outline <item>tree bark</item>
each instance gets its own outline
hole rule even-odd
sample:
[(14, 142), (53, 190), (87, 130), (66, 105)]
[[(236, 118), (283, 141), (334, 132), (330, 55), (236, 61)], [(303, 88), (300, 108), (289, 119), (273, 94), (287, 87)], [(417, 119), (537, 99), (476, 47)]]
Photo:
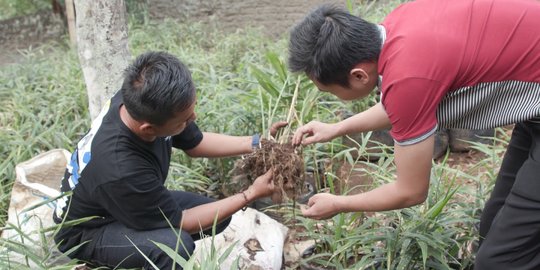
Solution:
[(126, 11), (124, 0), (75, 0), (77, 44), (79, 59), (85, 80), (88, 95), (90, 116), (94, 119), (99, 113), (103, 105), (116, 91), (120, 89), (122, 82), (122, 75), (129, 62), (130, 56), (128, 45), (128, 30), (126, 16)]

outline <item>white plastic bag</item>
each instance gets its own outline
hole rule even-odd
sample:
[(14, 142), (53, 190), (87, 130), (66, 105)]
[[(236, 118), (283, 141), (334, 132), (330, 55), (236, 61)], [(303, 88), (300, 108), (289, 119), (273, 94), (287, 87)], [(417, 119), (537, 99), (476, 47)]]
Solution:
[[(55, 149), (41, 154), (29, 160), (16, 165), (16, 179), (13, 186), (10, 203), (8, 211), (7, 229), (2, 231), (2, 238), (15, 239), (18, 237), (18, 232), (13, 229), (9, 229), (10, 224), (18, 228), (24, 233), (35, 240), (39, 239), (41, 229), (53, 226), (52, 214), (54, 210), (54, 202), (50, 202), (49, 200), (57, 197), (61, 194), (59, 190), (61, 181), (71, 153), (64, 149)], [(40, 206), (28, 211), (28, 210), (40, 204)]]
[[(251, 208), (247, 208), (246, 211), (239, 211), (232, 216), (231, 224), (221, 233), (215, 236), (213, 240), (213, 244), (215, 249), (220, 255), (233, 245), (231, 252), (225, 261), (220, 264), (220, 269), (231, 269), (236, 260), (240, 269), (279, 270), (282, 266), (283, 250), (284, 242), (288, 231), (287, 227), (263, 213)], [(200, 262), (210, 253), (212, 244), (212, 237), (209, 237), (196, 241), (196, 247), (193, 255)]]

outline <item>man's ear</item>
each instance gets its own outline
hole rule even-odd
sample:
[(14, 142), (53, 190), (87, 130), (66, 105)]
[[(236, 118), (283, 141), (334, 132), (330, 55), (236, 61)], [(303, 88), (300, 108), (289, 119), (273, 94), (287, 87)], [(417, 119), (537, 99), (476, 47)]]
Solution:
[(355, 81), (359, 82), (363, 84), (367, 84), (369, 81), (369, 75), (366, 71), (364, 67), (363, 67), (359, 64), (354, 67), (351, 70), (349, 74), (350, 75), (352, 80)]
[(354, 66), (349, 73), (350, 78), (352, 83), (356, 81), (361, 83), (365, 85), (365, 84), (369, 84), (371, 82), (376, 81), (378, 80), (377, 67), (377, 62), (375, 61), (366, 61), (359, 63)]
[(155, 136), (156, 132), (155, 127), (153, 124), (146, 122), (144, 122), (138, 127), (141, 134), (148, 136)]

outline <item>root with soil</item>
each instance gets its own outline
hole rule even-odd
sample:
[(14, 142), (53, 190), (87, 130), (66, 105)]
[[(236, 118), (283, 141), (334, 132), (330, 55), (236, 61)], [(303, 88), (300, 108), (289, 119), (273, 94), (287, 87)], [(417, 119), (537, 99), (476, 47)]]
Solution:
[(261, 147), (242, 159), (237, 160), (235, 167), (232, 173), (233, 184), (232, 188), (246, 189), (258, 176), (265, 174), (271, 168), (273, 168), (273, 178), (275, 190), (271, 200), (275, 203), (281, 203), (285, 199), (290, 199), (294, 200), (303, 193), (304, 183), (304, 163), (302, 158), (291, 144), (282, 144), (264, 139), (261, 142)]

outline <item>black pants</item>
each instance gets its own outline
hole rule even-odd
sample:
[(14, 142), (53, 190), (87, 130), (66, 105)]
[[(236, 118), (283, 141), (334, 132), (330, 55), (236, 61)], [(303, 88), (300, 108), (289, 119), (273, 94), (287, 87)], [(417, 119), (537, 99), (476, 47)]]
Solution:
[[(171, 228), (166, 228), (143, 231), (130, 229), (118, 222), (114, 222), (96, 229), (100, 233), (89, 232), (95, 236), (91, 240), (93, 245), (83, 245), (73, 256), (81, 260), (86, 261), (95, 266), (107, 266), (113, 268), (135, 268), (154, 269), (141, 253), (145, 254), (159, 269), (171, 269), (173, 265), (172, 259), (162, 250), (151, 241), (164, 244), (174, 250), (177, 246), (178, 238), (175, 233)], [(170, 191), (174, 198), (183, 208), (188, 209), (198, 205), (208, 203), (213, 201), (212, 199), (192, 193), (179, 191)], [(182, 230), (178, 253), (187, 260), (192, 253), (195, 247), (194, 241), (199, 239), (200, 235), (196, 234), (191, 235)], [(216, 229), (216, 233), (220, 233), (229, 225), (230, 218), (217, 225)], [(211, 234), (211, 230), (203, 232), (208, 235)], [(178, 264), (175, 269), (182, 269)]]
[(540, 124), (531, 122), (516, 124), (492, 193), (486, 205), (481, 218), (480, 229), (481, 244), (476, 257), (475, 270), (503, 270), (540, 269)]

